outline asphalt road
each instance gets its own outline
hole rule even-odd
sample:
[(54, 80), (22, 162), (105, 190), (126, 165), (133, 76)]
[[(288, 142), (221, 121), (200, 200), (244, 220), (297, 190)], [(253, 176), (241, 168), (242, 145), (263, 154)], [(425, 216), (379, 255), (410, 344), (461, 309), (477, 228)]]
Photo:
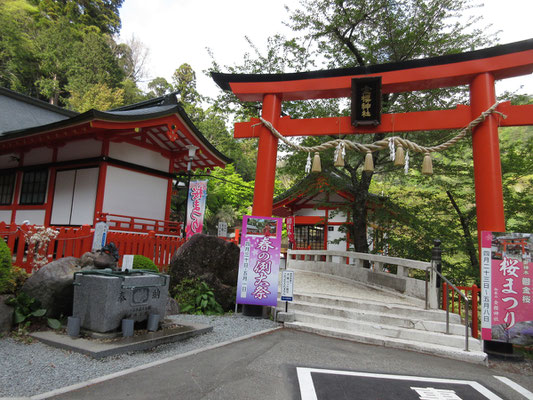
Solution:
[[(522, 400), (526, 397), (494, 377), (503, 376), (520, 385), (528, 391), (533, 392), (533, 377), (506, 372), (502, 370), (407, 351), (362, 344), (285, 329), (277, 331), (226, 345), (135, 372), (53, 397), (55, 399), (141, 399), (229, 399), (233, 400), (290, 399), (308, 399), (344, 399), (384, 400), (393, 399), (423, 399), (423, 390), (433, 390), (435, 398), (469, 400), (490, 398), (485, 393), (492, 393), (498, 398), (510, 400)], [(313, 368), (312, 381), (302, 381), (302, 393), (298, 376), (310, 371), (305, 368)], [(445, 383), (425, 378), (447, 379), (474, 382), (470, 384)], [(313, 369), (329, 369), (328, 374), (322, 374)], [(389, 376), (400, 374), (403, 378)]]

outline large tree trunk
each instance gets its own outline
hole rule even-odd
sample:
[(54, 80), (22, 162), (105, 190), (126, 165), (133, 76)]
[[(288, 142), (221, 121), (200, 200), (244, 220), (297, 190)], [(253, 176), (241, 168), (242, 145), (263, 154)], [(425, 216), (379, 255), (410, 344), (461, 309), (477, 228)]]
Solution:
[(470, 229), (468, 225), (469, 219), (464, 215), (455, 201), (451, 192), (450, 191), (446, 191), (452, 205), (456, 211), (459, 217), (463, 232), (463, 235), (467, 252), (469, 256), (472, 268), (475, 273), (479, 273), (479, 261)]

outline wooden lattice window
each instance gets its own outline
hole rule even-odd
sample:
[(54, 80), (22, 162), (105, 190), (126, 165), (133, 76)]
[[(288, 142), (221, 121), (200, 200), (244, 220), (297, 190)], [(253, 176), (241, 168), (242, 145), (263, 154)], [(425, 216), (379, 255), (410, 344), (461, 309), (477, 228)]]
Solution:
[(313, 250), (324, 250), (324, 227), (320, 225), (295, 225), (295, 239), (297, 248), (305, 249), (309, 248)]
[(0, 174), (0, 205), (9, 205), (12, 203), (14, 186), (15, 184), (15, 179), (16, 173), (9, 173), (7, 174)]
[(46, 195), (48, 175), (48, 169), (40, 169), (38, 170), (26, 171), (23, 176), (20, 199), (20, 205), (35, 205), (44, 204)]

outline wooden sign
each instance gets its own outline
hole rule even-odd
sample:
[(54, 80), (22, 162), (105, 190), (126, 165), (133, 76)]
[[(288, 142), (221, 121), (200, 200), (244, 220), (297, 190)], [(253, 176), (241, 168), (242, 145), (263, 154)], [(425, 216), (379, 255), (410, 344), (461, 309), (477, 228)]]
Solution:
[(381, 122), (381, 77), (372, 77), (370, 78), (356, 78), (352, 79), (352, 95), (351, 99), (352, 103), (351, 112), (351, 121), (353, 126), (370, 125), (379, 125)]

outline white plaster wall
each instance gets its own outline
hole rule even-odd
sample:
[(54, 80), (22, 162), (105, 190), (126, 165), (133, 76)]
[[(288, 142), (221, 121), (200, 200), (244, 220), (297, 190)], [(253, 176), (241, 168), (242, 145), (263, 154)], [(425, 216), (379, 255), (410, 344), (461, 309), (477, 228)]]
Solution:
[[(328, 227), (327, 236), (328, 242), (327, 246), (327, 250), (346, 251), (346, 240), (342, 240), (337, 244), (330, 243), (338, 238), (345, 239), (346, 235), (344, 232), (339, 231), (340, 226), (334, 226)], [(334, 256), (332, 259), (333, 262), (341, 262), (340, 257)], [(333, 231), (328, 230), (333, 227)]]
[(4, 222), (8, 224), (11, 222), (11, 218), (12, 212), (11, 210), (0, 210), (0, 222)]
[(169, 159), (164, 157), (160, 153), (137, 146), (127, 143), (110, 143), (109, 152), (109, 157), (158, 170), (168, 172), (169, 170)]
[(19, 164), (17, 160), (11, 158), (13, 157), (10, 156), (14, 156), (19, 157), (19, 153), (10, 153), (12, 154), (1, 155), (0, 158), (0, 168), (15, 168), (19, 166)]
[(30, 225), (44, 225), (45, 211), (44, 209), (42, 210), (17, 210), (15, 219), (15, 223), (18, 225), (23, 223), (27, 219), (30, 223)]
[(103, 208), (103, 212), (108, 213), (163, 220), (165, 216), (167, 185), (167, 179), (156, 177), (120, 168), (109, 166), (107, 170)]
[(328, 216), (329, 216), (328, 220), (331, 222), (346, 222), (346, 220), (347, 218), (345, 213), (341, 211), (331, 210), (330, 209)]
[(53, 153), (53, 149), (46, 147), (41, 147), (39, 148), (32, 149), (24, 154), (24, 166), (43, 164), (52, 162)]
[(86, 139), (82, 140), (70, 142), (61, 147), (58, 148), (58, 152), (57, 161), (62, 161), (78, 159), (97, 157), (101, 155), (102, 142), (95, 139)]
[(299, 210), (294, 214), (297, 216), (315, 216), (324, 217), (325, 215), (325, 211), (323, 210), (308, 208), (304, 208)]

